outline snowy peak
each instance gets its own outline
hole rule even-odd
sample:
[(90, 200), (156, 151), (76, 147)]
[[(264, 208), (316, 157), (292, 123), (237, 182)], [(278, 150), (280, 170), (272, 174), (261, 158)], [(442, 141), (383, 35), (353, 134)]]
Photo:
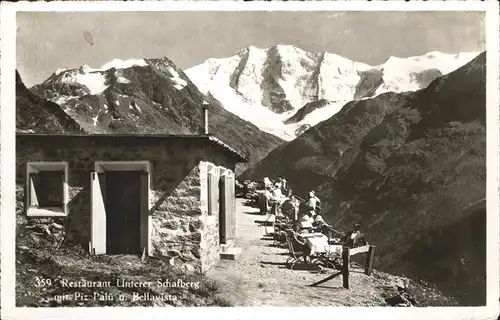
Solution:
[(420, 56), (414, 56), (405, 58), (396, 57), (392, 56), (387, 59), (384, 64), (377, 66), (383, 73), (383, 83), (377, 91), (377, 95), (388, 91), (402, 92), (400, 91), (414, 91), (425, 87), (433, 80), (439, 76), (447, 74), (455, 70), (459, 67), (467, 63), (480, 53), (468, 53), (448, 54), (435, 51)]
[(372, 97), (387, 92), (415, 91), (425, 87), (438, 77), (457, 69), (471, 60), (480, 53), (467, 53), (450, 54), (434, 51), (421, 56), (415, 56), (406, 58), (390, 57), (382, 64), (374, 66), (354, 61), (332, 53), (312, 53), (291, 45), (280, 45), (264, 48), (250, 46), (239, 51), (233, 56), (225, 58), (212, 58), (185, 71), (188, 76), (203, 93), (211, 95), (222, 103), (225, 108), (242, 118), (255, 124), (262, 130), (276, 135), (285, 140), (290, 140), (305, 129), (331, 117), (345, 104), (350, 101)]
[[(104, 72), (114, 68), (115, 69), (124, 69), (129, 68), (135, 66), (149, 66), (144, 59), (130, 59), (126, 60), (118, 59), (114, 59), (106, 63), (99, 68), (93, 68), (85, 64), (79, 67), (78, 70), (82, 73), (100, 72)], [(68, 70), (70, 69), (62, 69), (62, 71)]]
[(148, 65), (144, 59), (131, 59), (127, 60), (115, 59), (103, 65), (100, 69), (95, 71), (104, 71), (108, 70), (112, 68), (119, 69), (124, 69), (129, 68), (135, 66), (148, 66)]
[[(98, 69), (85, 64), (77, 68), (60, 68), (41, 84), (33, 87), (35, 92), (52, 100), (57, 103), (61, 103), (77, 97), (82, 97), (86, 95), (99, 95), (104, 93), (112, 84), (128, 84), (132, 82), (126, 77), (127, 69), (135, 67), (151, 67), (160, 70), (168, 75), (174, 88), (180, 90), (187, 86), (186, 80), (180, 75), (175, 66), (168, 58), (152, 59), (141, 59), (124, 60), (120, 59), (115, 59), (106, 63)], [(43, 92), (39, 91), (43, 89)]]

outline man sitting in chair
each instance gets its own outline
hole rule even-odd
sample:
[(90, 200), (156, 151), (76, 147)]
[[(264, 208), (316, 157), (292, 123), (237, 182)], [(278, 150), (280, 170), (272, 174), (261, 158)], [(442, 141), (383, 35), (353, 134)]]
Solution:
[(271, 188), (269, 187), (267, 187), (260, 197), (260, 213), (266, 215), (264, 214), (268, 214), (271, 204), (270, 204), (272, 196)]
[(313, 230), (314, 232), (318, 232), (325, 233), (325, 232), (329, 226), (323, 219), (321, 215), (316, 215), (316, 216), (314, 219), (313, 226)]

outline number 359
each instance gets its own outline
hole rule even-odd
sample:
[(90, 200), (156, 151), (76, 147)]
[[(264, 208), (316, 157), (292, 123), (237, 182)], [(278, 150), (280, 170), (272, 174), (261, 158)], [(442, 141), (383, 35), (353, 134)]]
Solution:
[(52, 283), (51, 279), (40, 279), (39, 277), (35, 277), (35, 287), (49, 287), (53, 284)]

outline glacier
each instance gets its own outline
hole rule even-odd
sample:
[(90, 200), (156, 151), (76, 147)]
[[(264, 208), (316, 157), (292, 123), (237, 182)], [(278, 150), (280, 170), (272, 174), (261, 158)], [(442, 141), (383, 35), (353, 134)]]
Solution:
[[(463, 52), (452, 54), (435, 51), (423, 55), (404, 58), (390, 56), (383, 64), (373, 66), (359, 62), (328, 52), (312, 53), (291, 45), (276, 45), (268, 48), (261, 48), (250, 46), (239, 51), (233, 56), (222, 58), (211, 58), (202, 63), (184, 71), (201, 92), (211, 95), (223, 105), (225, 109), (252, 123), (262, 130), (288, 141), (292, 140), (307, 127), (313, 126), (335, 115), (349, 101), (368, 98), (387, 92), (396, 92), (415, 91), (425, 87), (438, 76), (444, 75), (461, 67), (477, 56), (480, 52)], [(307, 115), (298, 121), (291, 121), (291, 117), (308, 104), (319, 100), (327, 102), (315, 108), (301, 110)]]

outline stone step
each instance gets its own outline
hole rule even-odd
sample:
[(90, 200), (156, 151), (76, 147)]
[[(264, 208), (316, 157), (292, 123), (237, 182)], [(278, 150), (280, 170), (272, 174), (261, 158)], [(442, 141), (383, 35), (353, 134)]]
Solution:
[(233, 244), (231, 243), (227, 244), (221, 244), (220, 247), (220, 251), (223, 252), (227, 252), (231, 247), (232, 249)]
[(220, 254), (220, 258), (224, 260), (235, 260), (241, 255), (242, 249), (238, 247), (232, 247), (227, 250), (228, 251), (222, 252)]

